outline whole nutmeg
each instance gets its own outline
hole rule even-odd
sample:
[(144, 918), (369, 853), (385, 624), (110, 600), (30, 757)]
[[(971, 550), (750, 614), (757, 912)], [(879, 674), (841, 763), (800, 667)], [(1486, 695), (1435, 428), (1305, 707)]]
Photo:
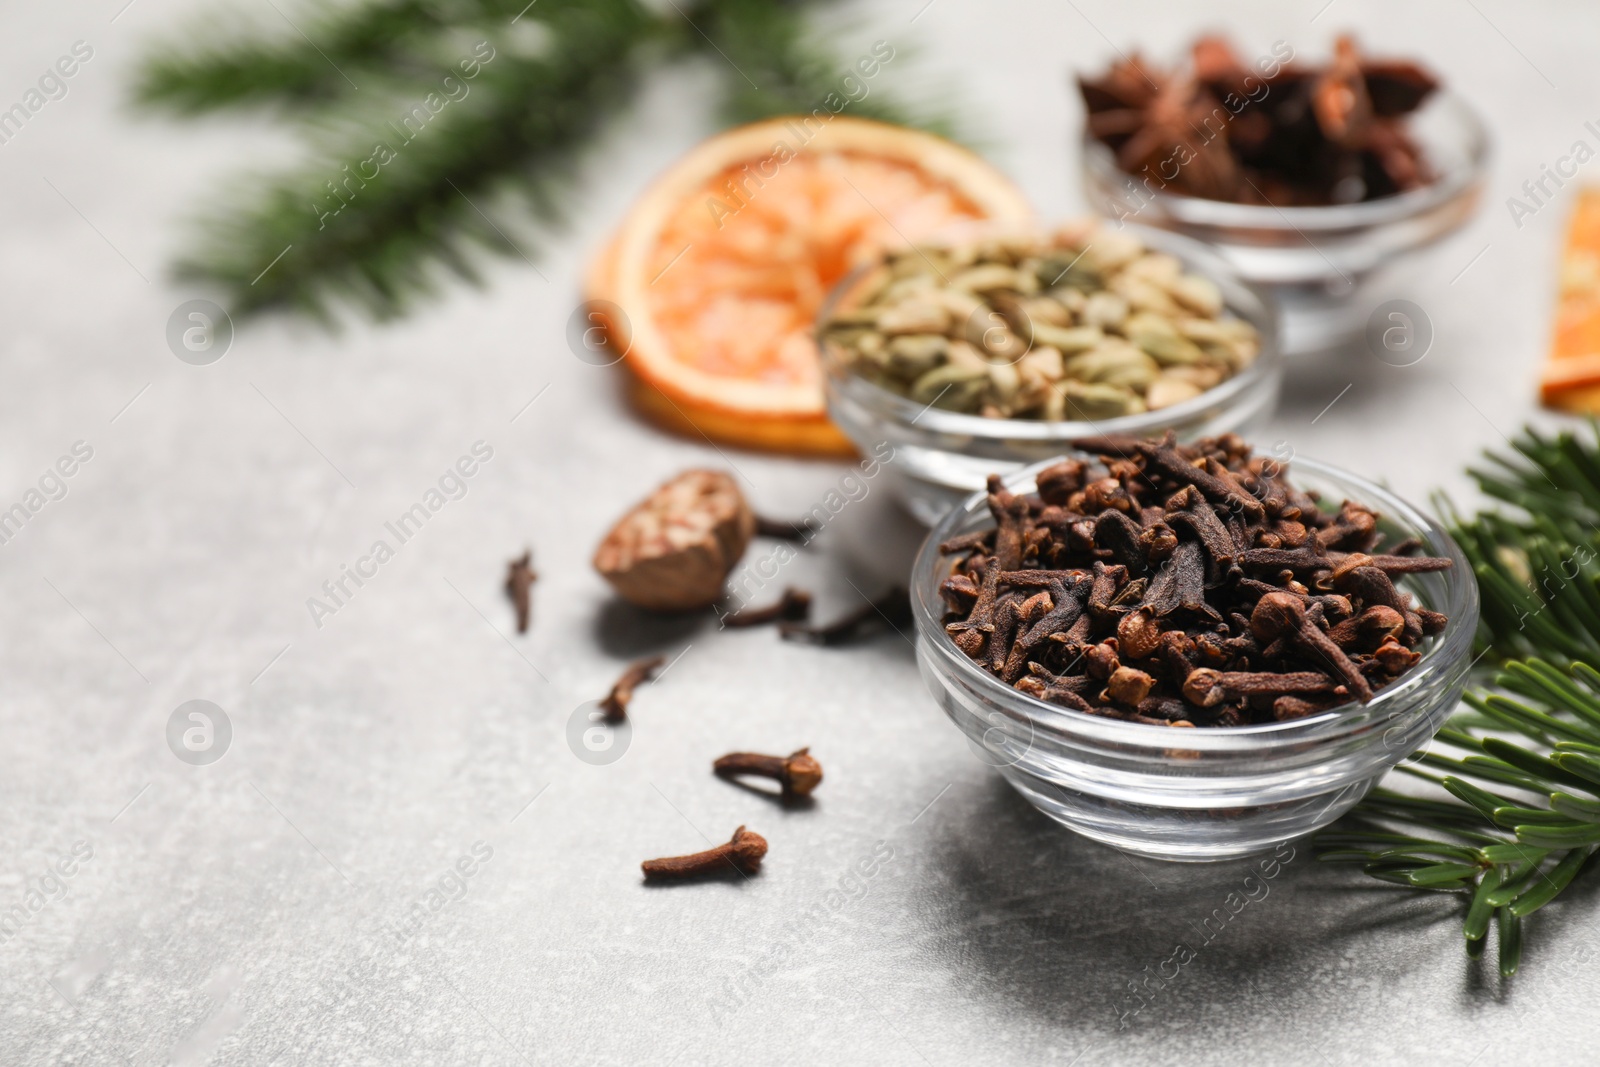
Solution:
[(685, 611), (708, 607), (722, 595), (725, 578), (742, 556), (755, 532), (755, 517), (733, 479), (723, 472), (691, 469), (668, 481), (626, 514), (609, 531), (594, 554), (593, 565), (623, 599), (646, 609), (668, 612)]

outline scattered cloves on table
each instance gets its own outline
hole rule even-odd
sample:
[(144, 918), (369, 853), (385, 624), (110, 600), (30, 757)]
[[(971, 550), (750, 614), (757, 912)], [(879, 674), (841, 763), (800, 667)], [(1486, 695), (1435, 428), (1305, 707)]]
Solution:
[(811, 593), (790, 587), (785, 589), (778, 601), (763, 608), (748, 608), (722, 617), (722, 625), (732, 627), (749, 627), (775, 622), (801, 622), (809, 617), (812, 600)]
[(1419, 661), (1418, 645), (1449, 622), (1396, 588), (1395, 580), (1450, 567), (1451, 560), (1413, 554), (1420, 546), (1408, 539), (1382, 554), (1378, 515), (1360, 503), (1346, 500), (1334, 511), (1290, 483), (1282, 465), (1252, 452), (1235, 434), (1178, 445), (1171, 434), (1161, 440), (1102, 436), (1073, 443), (1100, 460), (1069, 459), (1039, 472), (1036, 495), (1015, 494), (991, 477), (988, 502), (996, 527), (957, 536), (939, 547), (953, 563), (941, 587), (946, 631), (958, 649), (1009, 686), (1050, 703), (1108, 717), (1170, 726), (1230, 726), (1301, 718), (1353, 700), (1364, 703)]
[(532, 557), (530, 548), (520, 557), (511, 561), (508, 566), (508, 572), (505, 581), (505, 589), (515, 608), (518, 634), (523, 634), (528, 631), (531, 617), (531, 588), (538, 577), (531, 564)]
[(731, 868), (747, 874), (755, 873), (768, 850), (767, 841), (760, 835), (741, 826), (737, 828), (729, 842), (695, 854), (644, 861), (641, 866), (646, 879), (665, 879), (688, 878), (724, 872)]
[(849, 643), (883, 625), (898, 628), (911, 622), (911, 610), (909, 596), (904, 588), (894, 587), (875, 600), (831, 623), (815, 626), (798, 623), (784, 623), (780, 628), (781, 638), (828, 646), (837, 646)]
[(819, 762), (809, 754), (809, 748), (803, 748), (785, 757), (742, 752), (730, 753), (715, 760), (713, 765), (714, 773), (724, 777), (755, 776), (773, 779), (780, 782), (784, 798), (804, 797), (813, 792), (823, 779), (823, 770)]
[(658, 656), (640, 660), (630, 665), (617, 680), (606, 697), (599, 702), (605, 713), (605, 721), (614, 724), (624, 721), (636, 687), (652, 678), (655, 672), (665, 661), (664, 657)]

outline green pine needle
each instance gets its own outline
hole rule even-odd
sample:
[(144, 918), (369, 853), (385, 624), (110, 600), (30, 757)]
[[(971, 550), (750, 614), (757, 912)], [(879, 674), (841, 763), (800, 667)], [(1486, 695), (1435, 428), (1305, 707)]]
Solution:
[(811, 113), (817, 109), (843, 108), (842, 114), (924, 129), (946, 136), (955, 136), (949, 105), (916, 108), (893, 98), (882, 91), (884, 65), (905, 62), (895, 44), (884, 40), (873, 51), (846, 58), (837, 57), (807, 29), (798, 7), (774, 4), (772, 0), (721, 0), (705, 6), (705, 18), (696, 20), (708, 37), (720, 44), (728, 61), (723, 68), (726, 96), (721, 111), (724, 120), (736, 125), (776, 115)]
[(1445, 500), (1440, 503), (1479, 580), (1482, 605), (1479, 651), (1496, 666), (1485, 687), (1469, 693), (1424, 754), (1398, 769), (1430, 783), (1434, 795), (1423, 798), (1377, 789), (1347, 816), (1315, 838), (1322, 860), (1358, 863), (1371, 877), (1417, 889), (1458, 891), (1466, 906), (1463, 928), (1469, 957), (1481, 957), (1493, 918), (1501, 976), (1509, 978), (1520, 968), (1524, 920), (1559, 897), (1600, 849), (1600, 428), (1592, 422), (1584, 435), (1564, 431), (1552, 438), (1527, 429), (1513, 444), (1513, 455), (1488, 454), (1486, 465), (1469, 471), (1483, 492), (1503, 505), (1462, 520)]
[[(1491, 735), (1470, 712), (1455, 714), (1435, 738), (1429, 755), (1448, 760), (1456, 773), (1436, 781), (1443, 796), (1419, 798), (1378, 788), (1346, 817), (1315, 838), (1322, 860), (1357, 863), (1372, 877), (1411, 888), (1461, 892), (1468, 901), (1463, 928), (1470, 955), (1479, 955), (1492, 913), (1500, 933), (1500, 972), (1508, 978), (1520, 965), (1521, 920), (1556, 899), (1600, 847), (1600, 772), (1590, 779), (1566, 766), (1565, 757), (1593, 758), (1585, 753), (1556, 747), (1547, 728), (1553, 722), (1584, 745), (1600, 745), (1600, 724), (1572, 710), (1573, 704), (1600, 706), (1600, 688), (1578, 672), (1562, 672), (1542, 659), (1514, 663), (1492, 680), (1495, 687), (1521, 695), (1529, 716), (1493, 723)], [(1555, 702), (1543, 695), (1572, 685), (1575, 700)], [(1525, 776), (1511, 786), (1497, 773), (1507, 765)], [(1480, 693), (1469, 696), (1469, 703), (1482, 706), (1490, 697)]]
[[(1541, 656), (1565, 663), (1580, 660), (1600, 664), (1600, 442), (1600, 427), (1591, 422), (1585, 434), (1564, 431), (1552, 438), (1527, 428), (1512, 444), (1512, 454), (1487, 453), (1487, 463), (1468, 471), (1485, 494), (1508, 505), (1452, 522), (1452, 532), (1472, 561), (1482, 600), (1479, 642), (1502, 658)], [(1441, 504), (1446, 514), (1455, 514), (1446, 501)]]
[[(169, 46), (154, 53), (137, 74), (134, 89), (137, 100), (187, 114), (197, 114), (231, 107), (276, 105), (291, 111), (347, 100), (362, 89), (374, 90), (374, 81), (429, 74), (433, 68), (452, 65), (457, 55), (439, 55), (426, 62), (428, 52), (448, 43), (440, 38), (452, 28), (443, 16), (442, 6), (414, 0), (392, 0), (326, 14), (303, 14), (304, 8), (258, 16), (246, 29), (237, 25), (238, 13), (230, 12), (226, 22), (214, 17), (204, 32), (185, 34), (191, 39), (215, 39), (223, 42), (198, 54)], [(517, 12), (509, 3), (476, 5), (474, 21), (484, 27), (506, 22)]]
[(809, 32), (797, 3), (774, 0), (689, 0), (661, 7), (629, 0), (368, 0), (318, 13), (286, 6), (246, 29), (187, 36), (221, 43), (156, 49), (135, 78), (136, 100), (181, 115), (240, 108), (268, 108), (298, 125), (308, 161), (268, 177), (232, 183), (230, 201), (199, 222), (197, 246), (176, 265), (181, 278), (221, 287), (235, 316), (287, 308), (329, 323), (340, 306), (353, 306), (380, 320), (405, 314), (419, 297), (437, 294), (451, 275), (477, 284), (485, 250), (534, 266), (539, 232), (561, 223), (592, 144), (633, 100), (648, 74), (673, 57), (699, 56), (723, 76), (723, 117), (743, 121), (825, 107), (830, 92), (850, 97), (845, 113), (944, 130), (940, 114), (899, 105), (876, 80), (860, 78), (856, 57), (836, 57)]

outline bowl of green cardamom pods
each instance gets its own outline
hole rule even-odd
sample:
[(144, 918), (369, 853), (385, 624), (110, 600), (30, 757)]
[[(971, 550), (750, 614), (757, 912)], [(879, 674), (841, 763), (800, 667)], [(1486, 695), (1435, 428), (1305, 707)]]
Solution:
[(1182, 440), (1254, 429), (1276, 406), (1283, 370), (1272, 306), (1203, 244), (1163, 231), (1088, 220), (1034, 232), (996, 232), (956, 242), (895, 250), (842, 280), (822, 308), (817, 329), (829, 416), (866, 453), (893, 447), (889, 471), (899, 498), (918, 519), (931, 526), (985, 483), (988, 474), (1012, 472), (1064, 451), (1069, 441), (1091, 434), (1160, 434), (1171, 429)]

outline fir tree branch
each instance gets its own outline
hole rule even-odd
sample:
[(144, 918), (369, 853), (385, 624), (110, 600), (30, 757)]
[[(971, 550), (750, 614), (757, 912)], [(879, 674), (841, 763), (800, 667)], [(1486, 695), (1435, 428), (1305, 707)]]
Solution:
[(178, 264), (180, 277), (225, 284), (239, 315), (277, 307), (296, 309), (326, 321), (335, 301), (351, 301), (381, 320), (403, 313), (409, 298), (438, 288), (437, 263), (474, 282), (473, 247), (526, 257), (529, 243), (514, 240), (515, 226), (500, 194), (519, 190), (536, 220), (558, 222), (560, 197), (570, 182), (583, 147), (632, 93), (636, 67), (627, 58), (652, 36), (655, 25), (632, 0), (547, 1), (543, 22), (554, 38), (544, 57), (530, 61), (497, 51), (471, 80), (458, 69), (437, 68), (409, 102), (335, 125), (318, 134), (317, 162), (251, 190), (237, 207), (206, 223), (205, 251)]
[[(378, 95), (431, 79), (438, 67), (450, 65), (464, 51), (485, 37), (516, 52), (516, 38), (537, 38), (539, 22), (551, 13), (592, 6), (577, 0), (539, 0), (535, 15), (526, 0), (376, 0), (323, 12), (286, 0), (272, 0), (273, 12), (260, 14), (241, 31), (235, 14), (211, 20), (211, 32), (184, 36), (223, 42), (200, 49), (170, 41), (149, 57), (136, 76), (133, 89), (136, 101), (187, 115), (232, 108), (276, 105), (294, 113), (334, 104), (354, 103), (358, 93)], [(649, 18), (637, 4), (629, 2), (634, 18)]]
[(1600, 845), (1600, 618), (1600, 436), (1592, 422), (1586, 437), (1564, 431), (1551, 439), (1528, 429), (1513, 442), (1514, 456), (1488, 455), (1488, 465), (1468, 471), (1487, 495), (1505, 504), (1467, 519), (1452, 515), (1452, 532), (1473, 564), (1483, 603), (1479, 643), (1502, 663), (1487, 687), (1465, 695), (1466, 710), (1456, 711), (1423, 754), (1398, 770), (1429, 783), (1427, 798), (1376, 790), (1346, 817), (1315, 838), (1323, 860), (1358, 863), (1374, 878), (1412, 888), (1461, 892), (1465, 906), (1463, 931), (1468, 955), (1483, 954), (1491, 921), (1497, 929), (1499, 973), (1508, 979), (1521, 966), (1522, 922), (1554, 900), (1587, 868)]
[[(267, 15), (259, 33), (200, 50), (162, 49), (146, 63), (135, 86), (137, 99), (184, 115), (227, 108), (274, 106), (300, 121), (313, 161), (287, 173), (250, 183), (229, 206), (202, 222), (200, 248), (177, 264), (181, 278), (225, 286), (235, 315), (290, 308), (330, 322), (334, 306), (350, 302), (382, 320), (404, 313), (412, 298), (438, 290), (442, 268), (476, 282), (479, 249), (529, 260), (537, 253), (525, 223), (556, 224), (586, 147), (624, 105), (664, 43), (707, 56), (727, 74), (724, 115), (742, 121), (813, 109), (854, 70), (807, 35), (798, 5), (777, 0), (683, 0), (659, 16), (633, 0), (472, 0), (376, 0), (318, 15), (276, 0), (278, 27)], [(942, 128), (940, 118), (897, 104), (877, 86), (850, 107), (853, 114)], [(396, 124), (432, 94), (439, 100), (446, 75), (471, 92), (447, 103), (411, 133), (396, 133)], [(479, 41), (490, 42), (497, 56), (474, 81), (452, 68)], [(730, 58), (760, 89), (729, 68)]]
[(1487, 454), (1488, 464), (1468, 470), (1484, 493), (1508, 505), (1462, 520), (1444, 500), (1441, 506), (1451, 518), (1452, 532), (1472, 562), (1481, 592), (1480, 644), (1502, 658), (1539, 655), (1552, 659), (1600, 662), (1600, 430), (1592, 421), (1585, 437), (1565, 430), (1551, 439), (1528, 428), (1513, 441), (1513, 455)]
[(1435, 791), (1425, 799), (1377, 788), (1347, 816), (1314, 839), (1322, 861), (1356, 862), (1373, 878), (1419, 890), (1460, 892), (1466, 905), (1463, 930), (1469, 956), (1483, 953), (1491, 918), (1500, 931), (1499, 972), (1508, 979), (1520, 968), (1521, 922), (1557, 898), (1600, 849), (1600, 673), (1581, 667), (1566, 671), (1535, 659), (1515, 662), (1493, 680), (1498, 693), (1470, 693), (1465, 701), (1474, 710), (1453, 715), (1419, 763), (1450, 773), (1438, 775), (1411, 764), (1400, 769), (1431, 784)]
[[(923, 129), (954, 137), (956, 123), (947, 106), (918, 108), (896, 99), (874, 78), (865, 77), (856, 65), (862, 58), (837, 56), (809, 32), (798, 7), (765, 0), (707, 0), (690, 18), (700, 31), (690, 42), (717, 62), (726, 84), (722, 115), (730, 123), (743, 123), (775, 115), (812, 113), (815, 109), (829, 107), (830, 98), (845, 114)], [(891, 60), (904, 51), (904, 42), (884, 42)], [(882, 68), (882, 54), (871, 58)]]
[[(257, 18), (247, 39), (235, 27), (232, 34), (223, 34), (221, 22), (214, 20), (215, 36), (235, 38), (201, 52), (171, 43), (146, 62), (137, 75), (133, 93), (139, 102), (191, 115), (231, 107), (273, 104), (295, 107), (330, 103), (351, 96), (374, 70), (390, 77), (402, 71), (416, 72), (415, 46), (449, 27), (427, 0), (387, 0), (351, 10), (319, 15), (278, 8), (274, 14)], [(482, 4), (476, 21), (487, 27), (494, 4)]]

